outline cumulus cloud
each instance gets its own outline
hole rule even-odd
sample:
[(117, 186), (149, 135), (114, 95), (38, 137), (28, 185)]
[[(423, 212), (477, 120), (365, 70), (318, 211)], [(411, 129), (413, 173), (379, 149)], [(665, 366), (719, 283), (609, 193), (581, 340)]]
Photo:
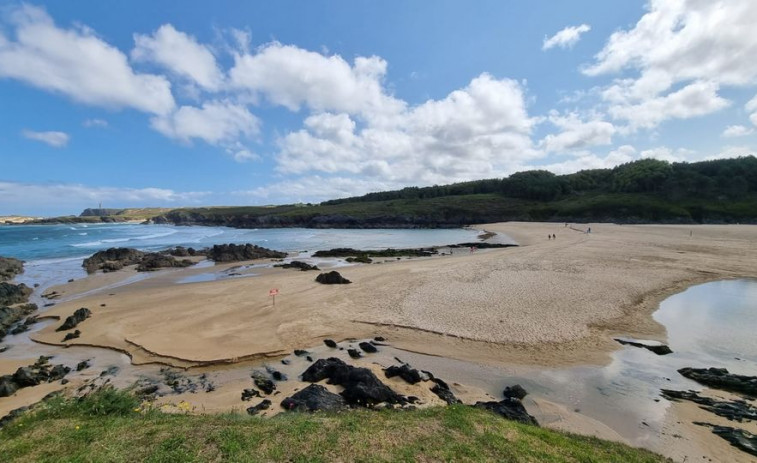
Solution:
[(726, 138), (731, 138), (740, 137), (752, 134), (755, 130), (741, 125), (732, 125), (727, 127), (723, 130), (722, 136)]
[[(753, 85), (757, 82), (757, 36), (753, 32), (753, 26), (757, 21), (757, 3), (751, 0), (710, 1), (698, 0), (651, 0), (647, 6), (648, 11), (632, 28), (613, 33), (592, 64), (582, 69), (586, 75), (593, 76), (630, 71), (638, 72), (636, 77), (621, 79), (606, 89), (603, 96), (610, 104), (611, 113), (630, 122), (633, 127), (652, 128), (666, 119), (699, 116), (717, 111), (727, 106), (727, 101), (717, 94), (721, 87)], [(693, 103), (685, 102), (683, 97), (693, 98)], [(654, 116), (655, 111), (664, 117)]]
[(58, 131), (46, 131), (40, 132), (29, 130), (21, 131), (23, 136), (28, 139), (42, 142), (52, 147), (58, 148), (63, 147), (68, 144), (70, 137), (68, 134)]
[(105, 128), (109, 125), (107, 121), (102, 119), (86, 119), (82, 124), (84, 127), (89, 128)]
[(131, 52), (131, 57), (136, 61), (151, 62), (161, 66), (174, 74), (188, 79), (205, 89), (215, 91), (219, 89), (223, 83), (224, 77), (216, 62), (215, 57), (208, 46), (198, 43), (195, 38), (183, 32), (178, 31), (170, 24), (163, 24), (151, 35), (134, 34), (135, 47)]
[(276, 182), (250, 190), (233, 191), (233, 195), (251, 200), (265, 200), (272, 199), (278, 202), (318, 202), (326, 200), (365, 194), (370, 192), (391, 190), (404, 187), (403, 184), (387, 182), (378, 180), (369, 180), (340, 176), (327, 176), (314, 175), (298, 178), (297, 182), (285, 181)]
[(518, 82), (508, 79), (496, 79), (486, 73), (472, 80), (465, 88), (451, 92), (447, 97), (439, 100), (431, 100), (393, 115), (391, 125), (385, 120), (377, 126), (368, 124), (362, 128), (348, 113), (318, 113), (306, 118), (303, 129), (288, 134), (279, 141), (278, 170), (289, 175), (315, 171), (336, 175), (356, 174), (367, 181), (379, 181), (399, 185), (440, 183), (494, 176), (509, 172), (512, 166), (541, 156), (541, 152), (532, 146), (530, 134), (534, 121), (528, 115), (521, 86)]
[(578, 150), (597, 145), (608, 145), (612, 143), (612, 137), (616, 130), (613, 124), (599, 119), (595, 119), (587, 121), (582, 121), (577, 113), (570, 113), (562, 116), (556, 111), (551, 111), (547, 119), (561, 131), (556, 134), (548, 134), (539, 144), (548, 152), (560, 152)]
[(304, 105), (315, 111), (330, 111), (374, 117), (383, 114), (394, 114), (403, 109), (405, 103), (385, 93), (382, 83), (387, 67), (386, 61), (376, 56), (356, 58), (352, 65), (338, 55), (327, 56), (290, 45), (283, 45), (275, 41), (262, 47), (254, 54), (244, 53), (235, 55), (235, 64), (229, 72), (231, 84), (236, 89), (249, 92), (253, 95), (262, 95), (273, 104), (283, 106), (294, 111), (298, 110)]
[(747, 111), (751, 113), (750, 116), (750, 120), (753, 124), (753, 125), (757, 126), (757, 96), (753, 97), (750, 101), (746, 103), (745, 108)]
[(157, 188), (130, 188), (99, 186), (95, 187), (78, 184), (66, 184), (62, 183), (42, 184), (7, 182), (0, 181), (0, 211), (15, 212), (22, 212), (26, 214), (46, 214), (50, 211), (58, 211), (66, 208), (75, 212), (87, 207), (92, 207), (100, 202), (105, 202), (117, 207), (133, 206), (138, 207), (166, 205), (196, 204), (200, 200), (208, 196), (209, 192), (177, 192), (171, 189)]
[(0, 40), (0, 77), (16, 79), (42, 89), (62, 94), (78, 102), (96, 106), (112, 108), (131, 108), (150, 113), (165, 114), (175, 106), (169, 81), (163, 76), (135, 72), (122, 52), (100, 39), (90, 29), (83, 27), (64, 29), (57, 27), (45, 10), (33, 6), (23, 5), (12, 10), (7, 17), (9, 25), (15, 33), (15, 38)]
[(182, 106), (175, 111), (165, 116), (156, 116), (151, 119), (151, 124), (154, 129), (166, 136), (187, 143), (194, 139), (200, 139), (212, 145), (216, 145), (226, 142), (231, 142), (242, 136), (253, 136), (259, 132), (260, 122), (245, 106), (226, 101), (211, 101), (202, 104), (202, 107)]
[(578, 26), (570, 26), (563, 29), (558, 32), (551, 37), (547, 38), (546, 35), (543, 42), (542, 50), (548, 50), (555, 47), (564, 48), (571, 48), (579, 41), (582, 34), (591, 30), (590, 26), (586, 24), (582, 24)]
[(697, 154), (695, 151), (683, 148), (673, 149), (663, 146), (641, 151), (640, 156), (642, 158), (649, 158), (672, 162), (670, 163), (677, 162), (691, 161), (693, 156)]

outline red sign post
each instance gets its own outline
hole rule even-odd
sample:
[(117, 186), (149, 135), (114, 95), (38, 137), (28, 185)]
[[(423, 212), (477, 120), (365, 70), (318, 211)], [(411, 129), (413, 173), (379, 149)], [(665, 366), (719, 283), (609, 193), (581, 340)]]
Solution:
[(274, 288), (269, 290), (269, 297), (272, 297), (273, 299), (273, 306), (275, 306), (275, 296), (279, 294), (279, 290), (276, 288)]

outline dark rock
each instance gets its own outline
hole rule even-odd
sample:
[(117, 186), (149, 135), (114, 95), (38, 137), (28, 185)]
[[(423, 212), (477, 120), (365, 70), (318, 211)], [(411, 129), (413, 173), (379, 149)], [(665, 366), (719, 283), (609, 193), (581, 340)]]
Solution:
[(326, 346), (331, 348), (335, 348), (337, 347), (337, 343), (334, 341), (330, 339), (324, 339), (324, 341), (323, 341)]
[(387, 340), (384, 337), (380, 336), (376, 336), (374, 339), (374, 341), (380, 342), (384, 342)]
[(393, 365), (384, 370), (385, 374), (387, 378), (391, 378), (397, 376), (399, 376), (409, 384), (416, 384), (422, 380), (421, 376), (418, 370), (412, 368), (407, 364), (403, 364), (400, 366)]
[(306, 356), (306, 359), (307, 361), (312, 363), (314, 360), (311, 356), (307, 355), (309, 356)]
[(529, 394), (521, 385), (517, 384), (513, 386), (505, 387), (503, 394), (505, 398), (513, 398), (521, 400)]
[(757, 437), (749, 432), (741, 429), (725, 426), (714, 425), (709, 423), (698, 422), (694, 422), (694, 424), (711, 428), (713, 433), (728, 441), (733, 446), (753, 456), (757, 456)]
[(207, 250), (206, 254), (209, 259), (218, 262), (227, 262), (242, 261), (267, 258), (282, 258), (286, 257), (286, 253), (272, 250), (250, 244), (236, 245), (238, 244), (224, 244), (220, 245), (215, 245)]
[(65, 336), (62, 342), (65, 342), (70, 340), (73, 339), (79, 338), (81, 333), (80, 330), (75, 330), (74, 332), (68, 333)]
[(8, 397), (12, 395), (19, 389), (19, 385), (14, 381), (12, 375), (4, 375), (0, 377), (0, 397)]
[(285, 375), (278, 371), (273, 371), (272, 374), (273, 379), (276, 381), (286, 381), (287, 379), (286, 375)]
[(16, 276), (23, 273), (23, 261), (14, 258), (8, 257), (4, 257), (0, 256), (0, 281), (5, 281), (12, 280)]
[(259, 378), (254, 378), (254, 384), (262, 391), (266, 394), (269, 395), (276, 389), (276, 385), (269, 379), (261, 378), (257, 377)]
[(305, 350), (295, 349), (294, 351), (294, 355), (300, 357), (305, 356), (309, 354), (309, 352)]
[(339, 272), (335, 271), (331, 271), (331, 272), (319, 274), (316, 278), (316, 282), (323, 284), (350, 284), (351, 281), (341, 276)]
[(157, 393), (160, 387), (158, 384), (149, 384), (134, 391), (136, 396), (144, 398), (148, 397), (153, 396)]
[(101, 372), (100, 377), (110, 376), (114, 376), (120, 371), (120, 367), (113, 365), (114, 366), (110, 366)]
[(164, 268), (181, 268), (190, 266), (194, 264), (191, 260), (185, 259), (179, 261), (172, 256), (159, 253), (150, 253), (144, 255), (139, 261), (136, 269), (138, 272), (155, 271)]
[(372, 344), (368, 342), (360, 342), (359, 345), (360, 348), (367, 353), (374, 353), (378, 352), (378, 349)]
[(248, 408), (246, 409), (247, 413), (251, 415), (255, 415), (259, 413), (261, 411), (266, 410), (271, 407), (272, 402), (268, 399), (265, 399), (256, 405)]
[(302, 374), (303, 381), (312, 382), (328, 379), (328, 383), (344, 386), (344, 390), (341, 394), (349, 404), (354, 405), (368, 406), (383, 402), (394, 403), (406, 403), (405, 399), (384, 384), (367, 368), (356, 368), (346, 364), (341, 360), (333, 357), (328, 359), (319, 359)]
[(79, 362), (76, 367), (76, 371), (81, 371), (91, 366), (88, 359), (83, 361)]
[(30, 387), (35, 386), (47, 380), (47, 375), (38, 370), (36, 370), (30, 367), (19, 367), (13, 375), (13, 381), (17, 384), (19, 388)]
[(54, 381), (62, 378), (68, 374), (71, 370), (71, 368), (63, 365), (55, 365), (50, 371), (48, 381)]
[(119, 270), (125, 266), (137, 264), (143, 257), (144, 253), (135, 249), (127, 248), (110, 248), (105, 250), (97, 252), (83, 261), (82, 265), (88, 273), (93, 273), (101, 269), (106, 272)]
[(698, 404), (705, 410), (733, 421), (742, 422), (745, 420), (757, 420), (757, 409), (743, 400), (737, 400), (731, 401), (719, 400), (708, 397), (704, 397), (693, 391), (679, 391), (662, 389), (662, 396), (667, 399), (673, 401), (687, 400)]
[(431, 391), (443, 400), (450, 405), (461, 403), (461, 401), (455, 397), (454, 392), (453, 394), (446, 382), (443, 381), (443, 380), (436, 378), (431, 379), (436, 383), (431, 389)]
[(291, 261), (293, 262), (282, 264), (273, 265), (275, 267), (279, 267), (287, 269), (292, 268), (298, 269), (302, 271), (317, 270), (315, 271), (321, 270), (317, 266), (308, 264), (304, 262), (298, 261)]
[(357, 350), (352, 348), (349, 348), (347, 351), (349, 356), (354, 359), (358, 359), (362, 357), (361, 353)]
[(643, 342), (618, 338), (614, 340), (623, 345), (628, 345), (639, 348), (643, 348), (648, 350), (658, 355), (665, 355), (673, 353), (669, 346), (662, 344), (656, 344), (647, 342)]
[(708, 368), (699, 369), (686, 367), (678, 370), (679, 373), (685, 377), (691, 379), (709, 387), (748, 395), (752, 397), (757, 397), (757, 377), (732, 374), (725, 368)]
[(287, 398), (281, 402), (281, 406), (286, 410), (306, 411), (310, 412), (319, 411), (337, 411), (346, 408), (346, 404), (345, 400), (342, 396), (330, 392), (323, 386), (316, 384), (311, 384), (302, 390)]
[(82, 308), (76, 310), (71, 316), (67, 317), (63, 324), (55, 331), (63, 331), (71, 329), (76, 327), (80, 323), (91, 316), (91, 311), (87, 308), (82, 307)]
[(26, 302), (33, 290), (24, 284), (18, 284), (18, 285), (6, 282), (0, 282), (0, 306), (7, 306)]
[(498, 402), (494, 401), (486, 402), (476, 402), (474, 407), (488, 410), (507, 419), (527, 424), (538, 426), (538, 423), (534, 417), (527, 413), (527, 412), (520, 400), (512, 398), (506, 398), (503, 400)]
[(251, 398), (256, 397), (260, 397), (260, 392), (254, 389), (250, 388), (248, 389), (244, 389), (241, 396), (241, 400), (244, 401), (249, 401)]
[(281, 362), (283, 365), (290, 365), (291, 363), (291, 361), (287, 359), (282, 359)]

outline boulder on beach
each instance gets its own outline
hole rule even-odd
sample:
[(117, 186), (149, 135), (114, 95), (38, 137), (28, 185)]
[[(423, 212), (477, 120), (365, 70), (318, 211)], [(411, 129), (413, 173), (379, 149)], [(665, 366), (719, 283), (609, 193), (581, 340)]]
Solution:
[(287, 269), (292, 268), (298, 269), (302, 271), (320, 270), (316, 265), (312, 265), (301, 261), (291, 261), (293, 262), (282, 264), (277, 264), (273, 266)]
[(272, 402), (268, 399), (265, 399), (261, 401), (261, 402), (254, 406), (249, 407), (246, 409), (247, 413), (251, 415), (255, 415), (259, 413), (261, 411), (266, 410), (271, 407)]
[(146, 253), (130, 248), (110, 248), (105, 250), (94, 253), (91, 257), (84, 259), (82, 265), (88, 273), (93, 273), (101, 269), (106, 272), (119, 270), (125, 266), (137, 264), (143, 257)]
[(374, 353), (378, 352), (378, 349), (372, 344), (368, 342), (361, 342), (360, 341), (359, 346), (364, 352), (369, 353)]
[(305, 411), (309, 412), (320, 411), (338, 411), (346, 408), (347, 404), (343, 397), (327, 390), (324, 386), (316, 384), (312, 384), (291, 396), (284, 399), (281, 403), (281, 407), (290, 411)]
[(422, 380), (421, 376), (418, 370), (412, 368), (407, 364), (403, 364), (400, 366), (393, 365), (384, 370), (385, 374), (387, 378), (391, 378), (397, 376), (401, 377), (405, 381), (410, 384), (416, 384)]
[(405, 398), (392, 390), (382, 382), (367, 368), (358, 368), (348, 365), (340, 359), (332, 357), (327, 359), (320, 359), (310, 366), (302, 375), (303, 382), (317, 382), (328, 378), (328, 383), (342, 386), (344, 389), (341, 394), (349, 405), (369, 406), (384, 402), (392, 404), (403, 404), (407, 402)]
[(87, 308), (82, 307), (82, 308), (76, 310), (71, 316), (67, 317), (63, 324), (55, 331), (63, 331), (75, 328), (78, 324), (82, 322), (91, 316), (91, 311)]
[(351, 281), (343, 277), (339, 272), (335, 271), (331, 271), (331, 272), (319, 274), (316, 278), (316, 282), (323, 284), (350, 284)]
[(507, 419), (527, 424), (538, 426), (538, 423), (536, 419), (528, 413), (520, 400), (512, 398), (506, 398), (503, 400), (498, 402), (494, 401), (486, 402), (476, 402), (474, 407), (488, 410)]
[(10, 257), (4, 257), (0, 256), (0, 281), (7, 281), (13, 279), (17, 275), (23, 273), (23, 261)]
[(230, 262), (251, 260), (267, 258), (282, 258), (286, 257), (286, 253), (269, 249), (248, 243), (249, 244), (226, 244), (216, 245), (204, 251), (209, 259), (218, 262)]
[(517, 384), (512, 386), (505, 387), (503, 394), (505, 398), (513, 398), (521, 400), (529, 394), (521, 385)]
[(178, 260), (172, 256), (159, 253), (151, 253), (143, 256), (143, 257), (139, 262), (136, 269), (138, 272), (155, 271), (164, 268), (181, 268), (190, 266), (195, 263), (188, 259)]
[(0, 282), (0, 305), (4, 306), (27, 302), (29, 296), (32, 292), (32, 289), (23, 284), (19, 284), (17, 285), (6, 282)]

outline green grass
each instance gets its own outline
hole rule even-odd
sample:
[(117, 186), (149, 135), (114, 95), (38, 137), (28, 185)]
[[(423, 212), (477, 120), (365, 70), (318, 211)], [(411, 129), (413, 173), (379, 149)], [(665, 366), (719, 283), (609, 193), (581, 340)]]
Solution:
[(464, 406), (441, 407), (410, 412), (389, 410), (378, 412), (362, 410), (338, 414), (310, 414), (288, 413), (269, 419), (234, 414), (201, 416), (164, 414), (157, 411), (136, 412), (137, 402), (126, 393), (106, 390), (82, 401), (54, 398), (0, 430), (0, 454), (4, 462), (191, 462), (218, 461), (241, 462), (274, 461), (315, 462), (348, 461), (477, 461), (516, 462), (653, 462), (666, 461), (661, 457), (647, 451), (597, 439), (572, 435), (507, 421), (488, 412)]

